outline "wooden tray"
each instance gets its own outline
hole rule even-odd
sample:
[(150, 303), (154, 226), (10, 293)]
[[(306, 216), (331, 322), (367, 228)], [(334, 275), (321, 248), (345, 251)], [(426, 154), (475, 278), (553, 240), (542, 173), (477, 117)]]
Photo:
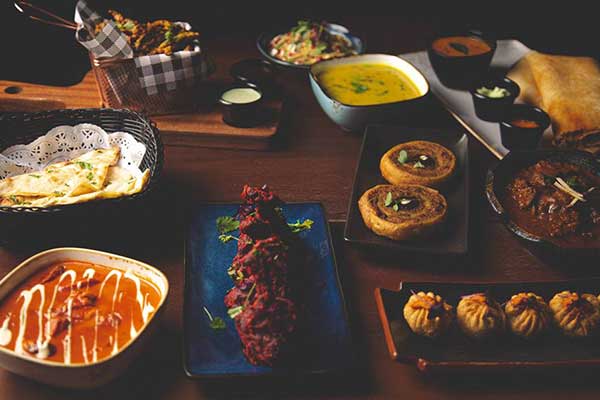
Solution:
[(547, 302), (558, 292), (568, 290), (597, 295), (600, 290), (600, 278), (562, 281), (504, 283), (458, 283), (402, 282), (398, 291), (376, 288), (375, 295), (377, 306), (389, 352), (392, 359), (408, 363), (414, 363), (421, 372), (454, 371), (479, 371), (484, 368), (496, 371), (517, 368), (552, 367), (600, 366), (600, 342), (595, 338), (583, 339), (569, 338), (561, 334), (555, 326), (545, 336), (529, 341), (519, 338), (508, 332), (501, 337), (480, 342), (467, 338), (454, 324), (452, 329), (444, 336), (434, 340), (418, 336), (411, 331), (403, 316), (403, 308), (412, 292), (431, 291), (442, 296), (450, 304), (455, 307), (458, 303), (460, 296), (480, 292), (489, 292), (498, 302), (503, 303), (513, 295), (523, 291), (533, 292), (543, 297)]
[[(282, 118), (284, 105), (282, 100), (270, 100), (265, 103), (264, 108), (267, 115), (266, 122), (258, 126), (250, 128), (238, 128), (227, 125), (222, 120), (220, 109), (215, 106), (199, 108), (196, 112), (191, 113), (156, 116), (151, 117), (161, 131), (163, 142), (168, 145), (233, 148), (242, 149), (264, 150), (268, 148), (277, 132)], [(0, 112), (17, 111), (30, 112), (66, 108), (94, 108), (102, 106), (95, 79), (92, 70), (85, 75), (81, 82), (75, 85), (66, 87), (57, 87), (18, 82), (0, 81)], [(210, 82), (218, 85), (220, 82)]]

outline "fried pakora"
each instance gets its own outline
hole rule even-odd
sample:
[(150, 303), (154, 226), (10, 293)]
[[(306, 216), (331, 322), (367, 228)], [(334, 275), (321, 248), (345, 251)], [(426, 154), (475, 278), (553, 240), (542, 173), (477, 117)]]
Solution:
[[(163, 54), (170, 55), (175, 52), (184, 50), (190, 51), (195, 49), (200, 34), (197, 32), (186, 30), (184, 24), (174, 22), (167, 20), (159, 20), (148, 22), (140, 22), (136, 20), (124, 17), (121, 13), (110, 9), (109, 12), (118, 29), (124, 33), (128, 42), (136, 56), (145, 55)], [(96, 25), (95, 32), (97, 34), (103, 29), (106, 24), (106, 20)]]

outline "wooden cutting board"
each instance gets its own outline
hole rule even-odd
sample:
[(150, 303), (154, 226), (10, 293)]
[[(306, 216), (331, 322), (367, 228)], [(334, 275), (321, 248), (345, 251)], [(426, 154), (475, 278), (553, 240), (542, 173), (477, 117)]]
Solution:
[[(268, 148), (276, 134), (282, 117), (283, 107), (283, 100), (271, 100), (265, 102), (264, 106), (270, 118), (260, 125), (249, 128), (240, 128), (229, 126), (223, 122), (221, 112), (218, 107), (212, 107), (191, 113), (154, 116), (150, 117), (157, 125), (162, 135), (163, 142), (168, 145), (232, 148), (245, 149), (264, 150)], [(101, 99), (92, 70), (91, 71), (86, 74), (81, 82), (72, 86), (64, 87), (58, 87), (18, 82), (0, 81), (0, 112), (15, 111), (31, 112), (64, 108), (94, 108), (102, 106)]]

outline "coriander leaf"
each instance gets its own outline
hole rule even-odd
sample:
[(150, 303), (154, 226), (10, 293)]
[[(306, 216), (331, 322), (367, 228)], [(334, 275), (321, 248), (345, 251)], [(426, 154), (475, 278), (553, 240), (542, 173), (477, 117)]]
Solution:
[(237, 230), (239, 227), (239, 221), (230, 216), (223, 216), (217, 218), (216, 223), (217, 227), (217, 231), (221, 234), (223, 234), (231, 232)]
[(209, 326), (214, 330), (221, 330), (226, 328), (226, 324), (222, 318), (218, 317), (213, 318), (213, 317), (206, 307), (203, 307), (203, 308), (209, 319)]
[(369, 90), (369, 88), (359, 82), (351, 82), (351, 86), (352, 86), (355, 93), (360, 94), (365, 92)]
[(408, 159), (408, 155), (406, 151), (405, 150), (401, 150), (398, 154), (398, 158), (397, 159), (400, 164), (405, 164)]
[(240, 240), (236, 237), (231, 235), (224, 234), (220, 234), (222, 235), (219, 235), (219, 239), (222, 243), (226, 243), (232, 240), (234, 240), (238, 241)]
[(238, 306), (228, 309), (227, 313), (231, 319), (235, 319), (237, 316), (243, 312), (243, 306)]
[(305, 219), (304, 221), (300, 222), (300, 220), (297, 220), (296, 223), (288, 223), (288, 225), (291, 229), (293, 233), (297, 233), (306, 230), (311, 230), (313, 223), (314, 225), (314, 221), (310, 219)]
[(212, 329), (217, 330), (221, 330), (226, 328), (226, 326), (225, 322), (222, 318), (218, 317), (215, 317), (214, 319), (210, 321), (209, 325)]
[(399, 209), (399, 207), (397, 203), (395, 203), (392, 208), (393, 208), (394, 211), (398, 211)]
[(13, 195), (11, 195), (10, 194), (9, 199), (14, 205), (18, 205), (23, 204), (22, 200), (20, 200), (17, 196)]
[(391, 206), (393, 201), (393, 197), (391, 192), (388, 192), (386, 196), (384, 205), (387, 207)]
[(132, 21), (128, 21), (124, 23), (123, 26), (126, 30), (133, 30), (135, 26), (135, 25)]
[(84, 169), (93, 170), (93, 167), (91, 163), (79, 161), (75, 163), (81, 168)]
[[(91, 172), (89, 172), (86, 177), (89, 181), (92, 181), (94, 177), (93, 173)], [(94, 183), (93, 181), (92, 183)]]

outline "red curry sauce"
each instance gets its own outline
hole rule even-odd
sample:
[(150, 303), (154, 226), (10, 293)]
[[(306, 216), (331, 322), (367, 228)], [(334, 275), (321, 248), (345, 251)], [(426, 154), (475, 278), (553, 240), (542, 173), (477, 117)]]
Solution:
[(450, 36), (436, 39), (432, 44), (433, 50), (442, 55), (448, 57), (457, 57), (474, 56), (484, 54), (490, 52), (492, 49), (488, 43), (481, 39), (470, 36)]
[(86, 364), (100, 361), (113, 355), (133, 340), (153, 316), (161, 300), (160, 291), (154, 284), (130, 272), (79, 261), (69, 261), (55, 264), (42, 269), (30, 277), (3, 300), (0, 306), (0, 345), (18, 353), (41, 359), (69, 364)]

